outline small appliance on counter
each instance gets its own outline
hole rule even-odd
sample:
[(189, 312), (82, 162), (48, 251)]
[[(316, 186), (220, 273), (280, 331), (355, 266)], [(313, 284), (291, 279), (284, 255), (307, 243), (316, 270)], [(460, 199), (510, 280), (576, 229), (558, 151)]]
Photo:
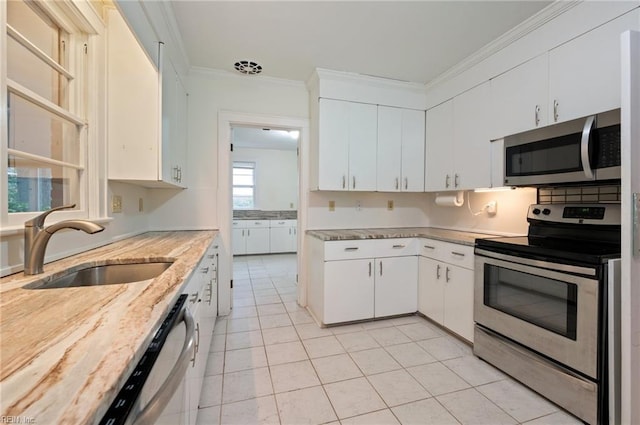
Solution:
[(521, 237), (502, 237), (476, 240), (474, 306), (475, 332), (474, 353), (586, 422), (592, 424), (619, 424), (619, 370), (621, 218), (619, 204), (536, 204), (529, 207), (527, 219), (529, 223), (528, 235)]

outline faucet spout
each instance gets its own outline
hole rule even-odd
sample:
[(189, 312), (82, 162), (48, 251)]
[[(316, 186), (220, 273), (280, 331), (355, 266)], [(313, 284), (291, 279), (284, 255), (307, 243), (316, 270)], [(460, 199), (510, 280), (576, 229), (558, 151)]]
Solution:
[(35, 218), (25, 223), (24, 270), (25, 275), (33, 275), (43, 273), (44, 258), (47, 245), (52, 235), (59, 230), (67, 228), (84, 231), (89, 234), (93, 234), (103, 231), (104, 227), (98, 224), (85, 220), (65, 220), (44, 228), (44, 218), (49, 214), (55, 210), (66, 208), (73, 208), (75, 205), (50, 210)]

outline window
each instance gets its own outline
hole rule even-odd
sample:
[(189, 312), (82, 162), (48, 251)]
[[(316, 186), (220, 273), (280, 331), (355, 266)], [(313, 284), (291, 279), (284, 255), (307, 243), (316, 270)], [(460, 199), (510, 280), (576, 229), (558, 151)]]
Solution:
[(233, 192), (233, 209), (251, 209), (255, 208), (255, 163), (251, 162), (233, 162)]
[[(4, 159), (7, 194), (2, 204), (6, 206), (3, 222), (15, 224), (11, 217), (20, 213), (34, 213), (62, 205), (77, 204), (76, 210), (87, 210), (86, 189), (87, 125), (86, 97), (88, 36), (73, 25), (66, 17), (59, 3), (16, 0), (3, 3), (0, 7), (6, 7), (6, 80), (7, 132), (1, 137), (6, 140), (6, 155)], [(22, 214), (15, 222), (23, 222)]]

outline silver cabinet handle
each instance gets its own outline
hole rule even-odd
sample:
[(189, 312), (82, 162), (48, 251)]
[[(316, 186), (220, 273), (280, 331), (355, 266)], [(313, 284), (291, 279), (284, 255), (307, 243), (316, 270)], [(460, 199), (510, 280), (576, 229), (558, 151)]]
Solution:
[(181, 352), (176, 362), (162, 385), (140, 413), (133, 420), (133, 425), (151, 425), (155, 424), (157, 420), (181, 383), (184, 377), (190, 361), (190, 352), (194, 349), (195, 343), (195, 325), (193, 317), (188, 308), (184, 307), (180, 317), (176, 325), (184, 321), (186, 328), (185, 338)]
[(205, 267), (202, 267), (200, 270), (201, 273), (206, 274), (209, 272), (209, 266)]
[(459, 186), (459, 176), (456, 172), (454, 180), (454, 184), (456, 188)]
[(435, 249), (435, 248), (434, 246), (424, 245), (424, 248), (429, 249)]
[(554, 107), (554, 121), (557, 122), (559, 118), (559, 102), (556, 100), (554, 100), (553, 109)]
[(535, 105), (535, 115), (534, 113), (535, 119), (535, 124), (536, 128), (539, 124), (540, 122), (540, 110), (541, 110), (539, 105)]
[(357, 188), (356, 187), (356, 177), (354, 176), (352, 177), (353, 185), (353, 189)]
[(396, 176), (395, 181), (395, 189), (398, 190), (399, 188), (399, 180)]
[(392, 246), (393, 249), (398, 249), (405, 248), (405, 245), (403, 244), (397, 244)]
[(242, 236), (245, 236), (245, 230), (242, 230)]
[(408, 179), (409, 178), (405, 177), (404, 182), (404, 189), (407, 190), (408, 188)]
[(348, 247), (344, 248), (344, 251), (355, 251), (359, 249), (358, 247)]
[(342, 177), (342, 188), (345, 189), (346, 187), (346, 177), (344, 174)]
[(289, 234), (291, 235), (292, 234), (291, 229), (290, 227), (289, 229)]
[(197, 353), (199, 352), (199, 342), (200, 336), (199, 323), (196, 323), (196, 327), (195, 331), (196, 335), (196, 340), (194, 348), (193, 355), (192, 360), (191, 358), (192, 367), (195, 367)]
[(451, 253), (454, 255), (462, 257), (465, 257), (466, 254), (458, 252), (452, 251)]
[(380, 276), (384, 275), (383, 274), (383, 264), (381, 260), (380, 262)]
[(581, 142), (581, 157), (583, 169), (586, 178), (590, 179), (594, 178), (589, 156), (589, 148), (591, 136), (591, 132), (593, 127), (595, 123), (595, 116), (591, 116), (586, 119), (585, 124), (583, 128)]
[(440, 279), (441, 273), (440, 275), (441, 265), (439, 264), (437, 265), (436, 274), (436, 278), (439, 279)]
[(198, 301), (199, 293), (197, 292), (191, 294), (191, 298), (189, 300), (190, 303), (196, 303)]
[(370, 261), (368, 264), (368, 272), (370, 278), (372, 274), (372, 265)]
[(448, 188), (450, 187), (450, 176), (448, 173), (446, 176), (445, 183), (445, 187)]
[(212, 259), (216, 258), (215, 257), (215, 254), (209, 254), (208, 253), (207, 258)]
[(247, 236), (250, 236), (250, 231), (248, 228), (247, 232)]
[(450, 268), (448, 267), (446, 267), (446, 282), (449, 282), (450, 280)]

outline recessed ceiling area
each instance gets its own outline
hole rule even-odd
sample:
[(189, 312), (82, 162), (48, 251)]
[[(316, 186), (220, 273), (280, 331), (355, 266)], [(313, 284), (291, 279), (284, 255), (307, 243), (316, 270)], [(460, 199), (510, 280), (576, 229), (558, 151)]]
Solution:
[(232, 127), (232, 137), (234, 148), (270, 149), (283, 150), (296, 150), (298, 145), (299, 132), (295, 130), (269, 129), (250, 127)]
[(364, 74), (419, 83), (427, 83), (482, 47), (541, 10), (552, 2), (523, 0), (513, 1), (205, 1), (175, 0), (171, 3), (191, 66), (224, 70), (235, 73), (234, 64), (239, 58), (255, 60), (263, 67), (261, 75), (292, 80), (307, 81), (315, 67)]

